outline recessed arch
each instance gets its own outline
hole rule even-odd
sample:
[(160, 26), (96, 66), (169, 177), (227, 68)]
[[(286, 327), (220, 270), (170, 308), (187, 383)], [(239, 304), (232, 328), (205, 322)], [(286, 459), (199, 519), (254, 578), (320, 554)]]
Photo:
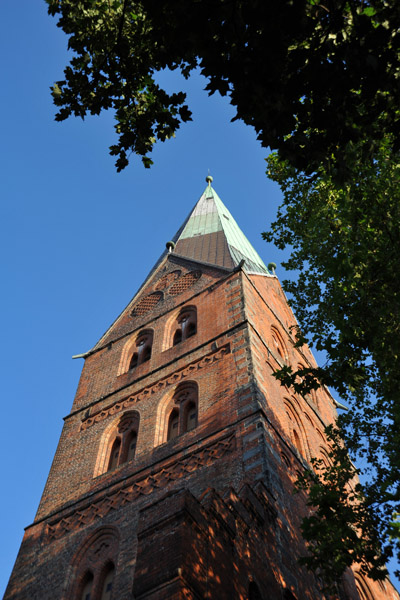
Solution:
[[(297, 372), (302, 371), (306, 369), (305, 365), (301, 363), (298, 363), (296, 368)], [(298, 373), (296, 378), (301, 382), (303, 381), (304, 377)]]
[(117, 377), (134, 369), (151, 358), (154, 334), (152, 329), (147, 328), (133, 334), (125, 344), (123, 348), (117, 373)]
[(305, 419), (308, 423), (312, 429), (316, 429), (315, 428), (314, 424), (311, 418), (308, 413), (304, 411), (303, 414)]
[(374, 600), (374, 598), (369, 588), (369, 587), (362, 576), (358, 573), (355, 576), (355, 582), (357, 591), (359, 595), (360, 600)]
[(118, 466), (118, 460), (121, 448), (121, 440), (120, 436), (117, 436), (114, 440), (114, 441), (111, 447), (107, 470), (108, 471), (112, 470)]
[(197, 334), (198, 329), (197, 316), (197, 307), (192, 304), (181, 307), (179, 311), (175, 311), (170, 317), (167, 322), (165, 329), (163, 344), (163, 350), (176, 346)]
[(137, 431), (133, 430), (129, 432), (126, 447), (126, 462), (130, 462), (131, 461), (135, 458), (137, 442)]
[(111, 600), (112, 596), (112, 590), (114, 581), (115, 573), (115, 567), (114, 563), (110, 559), (104, 566), (100, 573), (99, 580), (99, 588), (98, 592), (99, 600)]
[(78, 600), (90, 600), (93, 592), (93, 588), (94, 576), (92, 572), (89, 570), (83, 575), (82, 582), (78, 584), (78, 591), (77, 596)]
[(179, 436), (179, 409), (175, 407), (175, 408), (172, 409), (168, 418), (167, 440), (173, 439)]
[[(129, 456), (129, 461), (133, 460), (134, 456), (129, 446), (134, 443), (134, 450), (136, 454), (136, 447), (139, 430), (140, 418), (140, 413), (136, 410), (128, 410), (116, 417), (105, 429), (101, 438), (93, 476), (96, 477), (104, 473), (112, 470), (121, 464), (127, 462)], [(116, 456), (111, 455), (114, 452)]]
[(66, 582), (64, 600), (72, 598), (79, 600), (111, 600), (111, 594), (103, 594), (107, 588), (111, 591), (116, 569), (115, 565), (118, 557), (119, 545), (119, 535), (116, 528), (109, 526), (100, 528), (86, 538), (79, 548), (66, 572)]
[(301, 419), (298, 413), (298, 409), (295, 405), (291, 399), (285, 398), (284, 401), (289, 422), (293, 423), (299, 429), (303, 429)]
[(304, 451), (303, 445), (301, 442), (300, 437), (296, 429), (294, 428), (293, 427), (292, 434), (292, 438), (295, 446), (301, 456), (304, 456), (305, 452)]
[[(155, 446), (159, 445), (196, 427), (198, 423), (199, 397), (199, 391), (197, 382), (193, 381), (188, 381), (175, 386), (165, 394), (158, 404), (157, 411), (155, 438)], [(172, 421), (174, 421), (174, 429), (172, 429)]]
[(273, 325), (271, 328), (272, 345), (275, 356), (279, 361), (288, 362), (288, 353), (286, 345), (280, 332), (277, 327)]
[(294, 399), (284, 398), (284, 404), (286, 409), (287, 419), (287, 423), (289, 435), (294, 446), (302, 457), (308, 460), (310, 457), (310, 453), (307, 435), (301, 418), (299, 414), (298, 405), (297, 401)]
[(183, 408), (183, 432), (189, 431), (193, 429), (197, 426), (197, 403), (193, 400), (188, 400)]
[(329, 455), (329, 451), (325, 448), (321, 446), (320, 445), (319, 452), (319, 456), (323, 463), (326, 468), (328, 468), (333, 465), (331, 457)]

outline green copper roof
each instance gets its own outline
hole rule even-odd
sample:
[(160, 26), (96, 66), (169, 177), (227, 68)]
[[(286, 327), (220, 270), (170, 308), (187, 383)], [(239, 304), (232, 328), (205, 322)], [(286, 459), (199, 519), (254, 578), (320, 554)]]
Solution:
[[(236, 222), (213, 188), (209, 184), (201, 197), (173, 239), (173, 246), (172, 256), (179, 256), (232, 270), (244, 260), (243, 269), (250, 273), (257, 273), (272, 277), (264, 263), (240, 229)], [(164, 251), (133, 298), (137, 298), (147, 283), (168, 254), (168, 249)], [(87, 353), (74, 356), (85, 358), (96, 349), (102, 346), (107, 335), (119, 318), (124, 316), (125, 310), (107, 331), (92, 350)], [(211, 183), (212, 179), (209, 175), (206, 180)], [(171, 244), (168, 242), (167, 247)]]
[(270, 274), (260, 257), (242, 232), (234, 219), (213, 188), (209, 184), (185, 222), (173, 239), (176, 245), (173, 253), (204, 262), (228, 268), (235, 268), (243, 259), (245, 271), (266, 274)]

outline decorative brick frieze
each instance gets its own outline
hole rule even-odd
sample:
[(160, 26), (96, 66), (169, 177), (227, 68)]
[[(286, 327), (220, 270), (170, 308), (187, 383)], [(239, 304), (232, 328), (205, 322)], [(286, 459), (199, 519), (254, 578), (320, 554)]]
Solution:
[(179, 295), (194, 285), (201, 276), (202, 275), (201, 271), (197, 270), (193, 271), (187, 273), (183, 276), (175, 283), (169, 288), (168, 293), (173, 296)]
[(150, 312), (163, 298), (163, 292), (157, 291), (142, 298), (134, 307), (131, 313), (132, 316), (143, 316)]
[(142, 496), (146, 496), (159, 489), (164, 489), (166, 485), (182, 478), (203, 467), (207, 467), (235, 450), (236, 446), (235, 433), (230, 433), (197, 451), (165, 465), (157, 471), (131, 481), (123, 487), (96, 500), (89, 505), (76, 510), (61, 518), (48, 523), (46, 529), (47, 537), (49, 541), (57, 539), (69, 532), (88, 525), (104, 517), (112, 511), (120, 508), (126, 504), (132, 502)]
[(115, 402), (107, 407), (83, 420), (80, 427), (82, 431), (103, 420), (110, 416), (118, 413), (121, 411), (131, 407), (146, 398), (165, 389), (169, 386), (177, 384), (187, 377), (193, 377), (196, 372), (222, 359), (226, 354), (230, 353), (230, 345), (227, 344), (190, 363), (184, 367), (144, 388), (137, 393), (123, 400)]

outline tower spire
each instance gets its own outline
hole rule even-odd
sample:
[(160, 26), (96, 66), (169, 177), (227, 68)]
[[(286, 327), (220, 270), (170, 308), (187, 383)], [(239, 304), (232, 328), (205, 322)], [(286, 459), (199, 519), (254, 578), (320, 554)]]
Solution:
[(174, 253), (190, 259), (234, 270), (241, 262), (245, 271), (272, 276), (260, 257), (241, 230), (233, 217), (221, 200), (212, 185), (213, 178), (209, 173), (206, 178), (207, 186), (202, 195), (181, 227), (173, 238), (175, 244)]

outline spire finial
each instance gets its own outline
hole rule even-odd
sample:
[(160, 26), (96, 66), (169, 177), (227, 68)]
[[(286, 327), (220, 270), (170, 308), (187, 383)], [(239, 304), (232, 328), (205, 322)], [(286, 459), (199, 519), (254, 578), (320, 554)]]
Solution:
[(209, 173), (208, 171), (208, 174), (206, 178), (206, 182), (207, 182), (210, 187), (212, 182), (213, 182), (213, 178)]

